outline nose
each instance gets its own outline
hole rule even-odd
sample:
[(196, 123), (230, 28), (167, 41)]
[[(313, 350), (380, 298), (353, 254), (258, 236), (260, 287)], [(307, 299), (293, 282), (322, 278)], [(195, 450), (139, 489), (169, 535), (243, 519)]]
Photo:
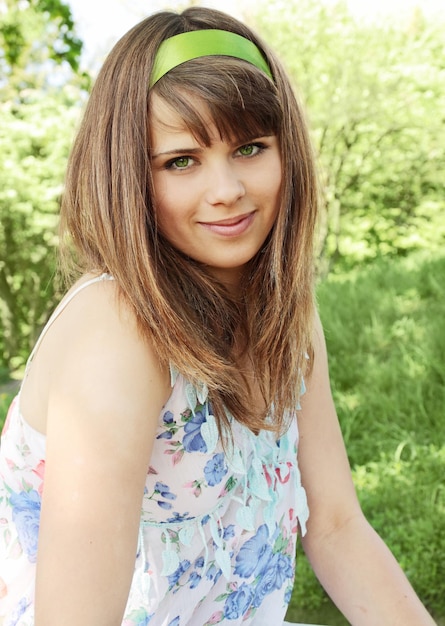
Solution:
[(230, 163), (224, 162), (219, 162), (206, 172), (207, 186), (206, 198), (208, 203), (213, 205), (220, 204), (230, 206), (234, 204), (245, 195), (245, 188), (239, 176), (236, 166)]

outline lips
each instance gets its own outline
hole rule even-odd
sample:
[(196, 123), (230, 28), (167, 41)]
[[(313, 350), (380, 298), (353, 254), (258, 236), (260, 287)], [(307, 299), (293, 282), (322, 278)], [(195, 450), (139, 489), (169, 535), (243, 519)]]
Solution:
[(251, 212), (246, 214), (214, 222), (200, 222), (200, 225), (206, 229), (216, 234), (228, 237), (238, 236), (244, 233), (250, 226), (254, 219), (255, 212)]

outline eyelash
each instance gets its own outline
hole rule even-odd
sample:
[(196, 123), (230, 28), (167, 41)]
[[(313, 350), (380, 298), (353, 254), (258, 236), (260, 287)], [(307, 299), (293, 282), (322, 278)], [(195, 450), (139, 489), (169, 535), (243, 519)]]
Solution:
[(246, 158), (252, 158), (260, 154), (266, 150), (268, 146), (265, 143), (261, 142), (253, 142), (242, 145), (236, 150), (239, 151), (244, 148), (249, 147), (253, 147), (259, 149), (254, 154), (248, 155), (241, 155), (239, 156), (244, 156)]
[(186, 159), (190, 160), (194, 160), (192, 156), (184, 155), (178, 157), (177, 157), (166, 162), (164, 168), (167, 170), (171, 170), (169, 169), (176, 170), (184, 170), (188, 169), (189, 165), (186, 166), (182, 168), (180, 167), (175, 167), (175, 164), (180, 160)]
[[(188, 159), (189, 160), (194, 161), (194, 157), (189, 155), (184, 154), (168, 161), (165, 163), (164, 168), (167, 170), (177, 170), (175, 171), (185, 170), (189, 169), (190, 165), (189, 163), (184, 167), (176, 167), (175, 164), (180, 160)], [(239, 157), (248, 159), (257, 156), (266, 150), (268, 146), (262, 142), (252, 142), (250, 143), (244, 144), (238, 148), (237, 148), (235, 152), (239, 152), (241, 149), (252, 146), (258, 149), (254, 154), (248, 155), (244, 155), (240, 154)]]

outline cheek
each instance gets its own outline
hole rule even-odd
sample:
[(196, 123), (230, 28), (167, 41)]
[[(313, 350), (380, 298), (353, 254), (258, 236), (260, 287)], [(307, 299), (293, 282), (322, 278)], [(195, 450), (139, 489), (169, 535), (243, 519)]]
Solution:
[(154, 180), (154, 188), (156, 208), (160, 221), (177, 217), (183, 218), (192, 211), (197, 202), (197, 198), (196, 185), (186, 177), (169, 177), (159, 176), (159, 178)]
[(155, 212), (157, 227), (160, 233), (170, 241), (171, 235), (171, 228), (175, 223), (176, 221), (170, 211), (170, 205), (168, 199), (164, 196), (156, 195), (155, 200), (155, 204), (154, 208)]
[(177, 212), (173, 211), (171, 205), (165, 202), (163, 203), (157, 203), (157, 221), (160, 232), (169, 239), (170, 239), (173, 234), (178, 231), (181, 223), (180, 216), (178, 216)]
[(169, 186), (161, 184), (157, 184), (155, 187), (155, 207), (157, 222), (161, 231), (164, 231), (172, 227), (176, 224), (177, 220), (178, 207), (181, 207), (178, 196), (175, 192), (174, 186)]
[(190, 214), (187, 203), (183, 194), (177, 193), (173, 190), (169, 190), (169, 192), (159, 196), (156, 205), (156, 210), (157, 222), (160, 233), (172, 244), (176, 247), (181, 248), (184, 241), (189, 238)]

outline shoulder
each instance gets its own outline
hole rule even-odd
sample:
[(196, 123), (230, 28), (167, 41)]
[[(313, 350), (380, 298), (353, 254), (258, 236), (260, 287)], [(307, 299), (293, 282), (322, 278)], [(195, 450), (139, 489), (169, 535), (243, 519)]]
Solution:
[(58, 328), (54, 329), (53, 344), (61, 346), (55, 359), (60, 365), (60, 373), (65, 372), (64, 378), (88, 385), (88, 381), (93, 382), (99, 397), (106, 387), (108, 397), (120, 392), (126, 395), (140, 394), (143, 398), (151, 380), (166, 394), (169, 389), (168, 367), (160, 362), (157, 354), (156, 347), (139, 329), (135, 313), (128, 303), (121, 295), (117, 283), (113, 280), (101, 280), (80, 289), (66, 307), (58, 322)]
[[(90, 355), (100, 348), (109, 354), (118, 350), (155, 353), (155, 347), (146, 341), (142, 341), (142, 336), (137, 327), (136, 316), (131, 307), (121, 295), (118, 284), (112, 279), (105, 279), (92, 281), (91, 276), (85, 276), (71, 288), (61, 302), (62, 311), (55, 321), (51, 332), (53, 342), (59, 342), (60, 349), (59, 354), (61, 359), (76, 356), (77, 352)], [(103, 352), (98, 351), (97, 356), (100, 359)]]
[(80, 416), (92, 413), (107, 415), (122, 419), (122, 413), (140, 416), (150, 414), (155, 418), (171, 392), (168, 366), (160, 362), (155, 345), (140, 332), (134, 311), (120, 294), (118, 284), (113, 280), (100, 280), (90, 283), (92, 276), (86, 276), (73, 286), (59, 305), (59, 313), (50, 324), (34, 357), (23, 388), (21, 405), (28, 422), (43, 433), (47, 432), (47, 423), (51, 410), (56, 407), (57, 419), (63, 421), (65, 412), (62, 408), (68, 404), (78, 407)]

